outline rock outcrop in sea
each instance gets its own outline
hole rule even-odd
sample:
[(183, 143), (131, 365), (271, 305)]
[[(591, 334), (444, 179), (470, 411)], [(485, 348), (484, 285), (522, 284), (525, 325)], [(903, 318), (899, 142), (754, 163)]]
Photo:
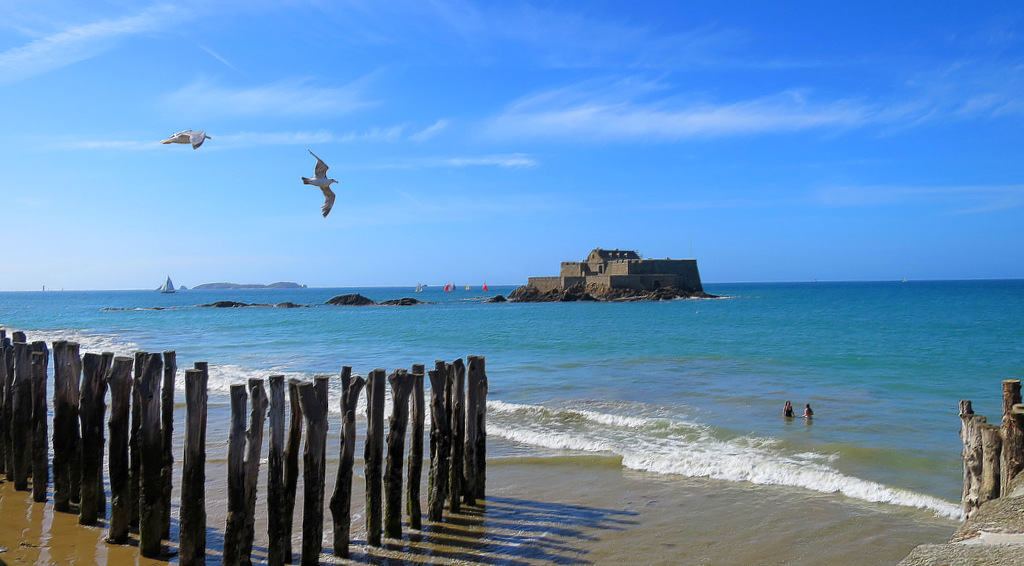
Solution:
[(717, 298), (717, 296), (700, 291), (691, 291), (669, 286), (653, 290), (637, 290), (622, 288), (613, 288), (603, 285), (591, 283), (589, 284), (577, 283), (565, 289), (552, 289), (544, 291), (529, 285), (517, 287), (508, 297), (508, 301), (515, 302), (556, 302), (579, 301), (616, 301), (620, 302), (637, 301), (652, 301), (697, 298)]
[(409, 306), (422, 304), (422, 302), (410, 297), (388, 300), (378, 303), (360, 294), (347, 294), (334, 297), (325, 303), (330, 305), (351, 306), (365, 306), (369, 305), (390, 306)]

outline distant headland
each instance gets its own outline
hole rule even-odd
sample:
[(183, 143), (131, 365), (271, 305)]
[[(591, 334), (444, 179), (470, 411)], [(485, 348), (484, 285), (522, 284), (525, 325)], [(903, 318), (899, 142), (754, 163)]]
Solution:
[(665, 300), (679, 298), (717, 298), (704, 292), (695, 259), (642, 259), (637, 251), (609, 250), (595, 248), (583, 262), (562, 261), (560, 275), (552, 277), (529, 277), (527, 285), (519, 287), (509, 295), (508, 300), (516, 302), (544, 302), (585, 300), (604, 301)]
[(192, 287), (192, 290), (215, 290), (238, 289), (290, 289), (307, 288), (306, 284), (301, 284), (293, 282), (276, 282), (268, 285), (260, 284), (243, 284), (224, 282), (219, 282), (215, 283), (205, 283)]

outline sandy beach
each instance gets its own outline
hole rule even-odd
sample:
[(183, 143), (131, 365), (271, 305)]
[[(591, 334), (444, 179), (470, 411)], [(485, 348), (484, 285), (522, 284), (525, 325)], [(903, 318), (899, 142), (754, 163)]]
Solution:
[[(946, 541), (956, 525), (947, 519), (928, 519), (929, 513), (865, 503), (851, 513), (849, 500), (822, 494), (812, 496), (792, 488), (754, 489), (740, 484), (710, 480), (673, 478), (625, 470), (613, 458), (509, 459), (490, 462), (487, 500), (455, 516), (447, 514), (443, 524), (425, 524), (423, 531), (406, 530), (401, 541), (386, 539), (383, 549), (365, 545), (362, 468), (357, 462), (354, 483), (351, 559), (337, 559), (331, 553), (330, 513), (326, 511), (323, 564), (387, 563), (412, 564), (834, 564), (896, 564), (918, 543)], [(32, 503), (28, 492), (15, 492), (10, 481), (0, 485), (0, 559), (10, 564), (117, 564), (157, 565), (165, 562), (140, 558), (137, 547), (106, 544), (104, 527), (78, 526), (76, 515), (53, 512), (52, 503)], [(224, 462), (211, 462), (207, 470), (208, 564), (220, 564), (225, 504)], [(259, 501), (253, 563), (266, 563), (266, 515)], [(293, 546), (296, 561), (300, 550), (302, 490), (300, 483)], [(167, 560), (176, 563), (177, 524), (173, 525)], [(327, 499), (333, 490), (334, 475), (328, 472)], [(331, 460), (327, 469), (336, 468), (337, 460)]]

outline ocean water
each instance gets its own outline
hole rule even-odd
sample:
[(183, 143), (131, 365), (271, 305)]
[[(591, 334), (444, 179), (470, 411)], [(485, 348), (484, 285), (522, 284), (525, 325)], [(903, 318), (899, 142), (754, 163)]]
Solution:
[[(29, 333), (29, 340), (69, 339), (81, 343), (83, 352), (177, 351), (181, 391), (183, 370), (197, 360), (211, 364), (211, 406), (235, 383), (280, 372), (298, 378), (336, 374), (346, 364), (359, 374), (475, 355), (487, 357), (489, 458), (620, 458), (622, 467), (667, 478), (706, 478), (750, 486), (781, 486), (811, 495), (835, 494), (855, 504), (872, 503), (922, 510), (945, 519), (958, 519), (961, 481), (958, 399), (972, 399), (976, 411), (995, 422), (1001, 409), (1001, 380), (1024, 377), (1024, 281), (950, 281), (706, 284), (706, 290), (721, 299), (623, 303), (487, 304), (483, 299), (512, 291), (512, 286), (445, 293), (435, 286), (415, 295), (411, 287), (323, 289), (187, 291), (167, 295), (149, 291), (57, 291), (0, 293), (0, 326)], [(410, 296), (430, 303), (411, 307), (338, 307), (323, 304), (332, 296), (357, 292), (377, 301)], [(274, 304), (290, 301), (310, 308), (253, 307), (222, 309), (197, 306), (220, 300)], [(790, 399), (799, 413), (807, 402), (816, 411), (814, 420), (781, 418), (782, 405)], [(332, 391), (331, 410), (338, 411), (338, 391)]]

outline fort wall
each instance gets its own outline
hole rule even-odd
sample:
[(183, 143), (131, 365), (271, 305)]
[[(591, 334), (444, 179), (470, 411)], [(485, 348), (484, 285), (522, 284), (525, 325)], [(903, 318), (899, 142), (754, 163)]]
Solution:
[(692, 259), (679, 260), (667, 259), (641, 259), (635, 251), (603, 250), (599, 248), (591, 252), (586, 261), (580, 262), (562, 262), (559, 277), (529, 277), (528, 285), (536, 288), (543, 293), (553, 290), (564, 290), (578, 283), (602, 285), (611, 288), (629, 289), (637, 291), (651, 291), (666, 287), (673, 287), (693, 292), (703, 292), (702, 286), (696, 260)]

